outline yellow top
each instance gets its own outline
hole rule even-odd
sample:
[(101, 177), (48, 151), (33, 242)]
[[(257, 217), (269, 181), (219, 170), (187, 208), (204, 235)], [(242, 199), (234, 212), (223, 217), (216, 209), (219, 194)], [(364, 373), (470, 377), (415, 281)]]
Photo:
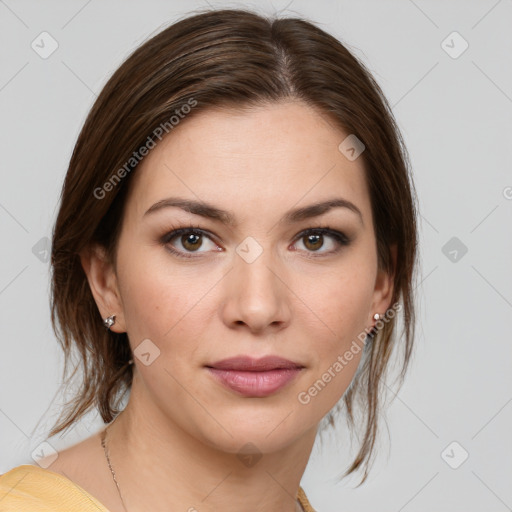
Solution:
[[(29, 464), (23, 464), (14, 468), (0, 476), (0, 512), (110, 512), (105, 506), (79, 486), (61, 474)], [(305, 512), (316, 512), (311, 506), (302, 488), (300, 486), (297, 497)]]

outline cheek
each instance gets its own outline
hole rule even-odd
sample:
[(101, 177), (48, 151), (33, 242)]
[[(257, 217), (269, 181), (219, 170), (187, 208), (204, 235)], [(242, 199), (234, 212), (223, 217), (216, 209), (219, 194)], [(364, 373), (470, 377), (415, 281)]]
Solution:
[(119, 259), (119, 279), (127, 330), (133, 349), (144, 339), (149, 339), (155, 343), (162, 352), (166, 350), (166, 346), (172, 343), (173, 351), (180, 351), (180, 345), (186, 346), (188, 351), (193, 350), (206, 314), (205, 308), (208, 301), (208, 292), (216, 282), (212, 273), (202, 272), (198, 274), (198, 267), (173, 264), (163, 248), (145, 247), (131, 252), (125, 251)]
[[(318, 295), (315, 300), (323, 304), (318, 315), (322, 322), (316, 321), (316, 334), (311, 329), (306, 337), (315, 342), (311, 346), (315, 364), (311, 369), (311, 374), (301, 387), (296, 397), (299, 404), (305, 407), (311, 417), (323, 417), (340, 401), (353, 379), (358, 367), (364, 350), (366, 335), (365, 329), (370, 327), (367, 323), (367, 311), (370, 306), (371, 295), (368, 282), (349, 278), (337, 281), (336, 286), (332, 284), (328, 287), (325, 294)], [(330, 329), (322, 329), (322, 325), (327, 325)]]
[[(331, 284), (323, 298), (317, 298), (324, 301), (319, 318), (330, 328), (324, 342), (318, 345), (319, 357), (321, 361), (321, 373), (330, 367), (339, 357), (344, 355), (352, 346), (354, 354), (348, 356), (347, 362), (342, 364), (348, 366), (344, 370), (344, 377), (336, 380), (344, 381), (355, 371), (361, 354), (357, 347), (363, 348), (364, 344), (365, 329), (370, 327), (367, 319), (371, 301), (371, 287), (369, 281), (363, 282), (353, 277), (345, 279), (339, 279), (335, 285)], [(348, 385), (350, 378), (345, 384)]]
[(304, 301), (315, 314), (309, 313), (311, 321), (310, 330), (307, 337), (315, 340), (314, 347), (316, 363), (307, 386), (311, 386), (300, 390), (304, 393), (298, 397), (300, 403), (309, 404), (316, 415), (326, 414), (340, 399), (350, 384), (358, 367), (363, 352), (366, 332), (371, 326), (368, 322), (368, 313), (370, 309), (374, 287), (374, 272), (372, 259), (363, 257), (359, 254), (357, 260), (330, 274), (328, 279), (322, 279), (316, 282), (317, 286), (309, 289), (310, 293), (306, 295), (304, 287)]
[(368, 315), (371, 304), (374, 288), (374, 270), (369, 266), (360, 263), (352, 267), (346, 266), (330, 273), (321, 279), (316, 278), (314, 287), (309, 286), (309, 294), (306, 287), (303, 295), (305, 302), (317, 316), (319, 322), (329, 328), (332, 337), (336, 336), (335, 340), (337, 345), (346, 340), (347, 336), (357, 335), (361, 331), (368, 327)]

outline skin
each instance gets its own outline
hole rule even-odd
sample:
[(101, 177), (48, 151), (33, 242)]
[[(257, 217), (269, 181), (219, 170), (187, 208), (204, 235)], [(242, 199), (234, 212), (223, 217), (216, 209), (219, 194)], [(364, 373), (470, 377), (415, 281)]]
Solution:
[[(108, 430), (109, 454), (129, 512), (148, 510), (248, 511), (278, 510), (295, 512), (297, 491), (311, 452), (320, 421), (342, 397), (356, 371), (361, 351), (306, 406), (298, 401), (297, 394), (308, 389), (347, 350), (360, 333), (372, 328), (374, 312), (384, 313), (391, 304), (392, 276), (378, 270), (376, 241), (362, 157), (350, 162), (337, 148), (346, 135), (310, 106), (296, 100), (256, 107), (246, 112), (225, 109), (205, 112), (184, 121), (146, 156), (135, 173), (123, 220), (115, 265), (110, 264), (99, 247), (82, 253), (82, 263), (102, 318), (115, 314), (114, 332), (128, 332), (132, 351), (146, 338), (161, 352), (147, 367), (135, 356), (134, 380), (128, 405)], [(259, 357), (272, 354), (300, 363), (305, 367), (286, 387), (266, 398), (250, 398), (238, 395), (214, 380), (204, 366), (225, 358), (244, 354)], [(62, 453), (50, 469), (72, 477), (113, 511), (123, 510), (97, 434)], [(208, 202), (235, 215), (236, 225), (230, 226), (171, 207), (143, 215), (152, 205), (171, 195)], [(348, 208), (334, 208), (320, 216), (291, 224), (278, 222), (288, 210), (316, 203), (340, 196), (357, 206), (363, 218)], [(342, 247), (329, 234), (309, 243), (306, 235), (296, 238), (303, 230), (328, 226), (347, 235), (351, 243)], [(195, 246), (186, 243), (188, 235), (176, 237), (166, 245), (160, 241), (167, 232), (192, 225), (207, 232)], [(249, 264), (235, 250), (249, 236), (258, 242), (263, 252)], [(251, 468), (242, 464), (237, 454), (250, 441), (262, 456)], [(193, 258), (179, 257), (168, 251), (169, 246)], [(79, 470), (85, 457), (94, 471)]]

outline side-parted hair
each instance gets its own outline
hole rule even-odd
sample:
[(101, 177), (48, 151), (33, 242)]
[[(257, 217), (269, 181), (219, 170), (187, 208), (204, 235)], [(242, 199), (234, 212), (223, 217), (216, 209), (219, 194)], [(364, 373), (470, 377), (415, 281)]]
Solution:
[[(401, 386), (411, 357), (414, 337), (415, 313), (413, 294), (418, 242), (415, 197), (407, 151), (387, 100), (369, 71), (342, 43), (310, 22), (300, 18), (268, 18), (244, 9), (225, 9), (195, 13), (169, 26), (137, 48), (114, 73), (103, 88), (89, 113), (76, 143), (62, 189), (60, 205), (53, 232), (52, 247), (51, 315), (53, 328), (65, 355), (64, 384), (80, 376), (76, 394), (67, 402), (49, 437), (70, 427), (95, 406), (107, 424), (119, 413), (119, 402), (131, 387), (133, 366), (128, 363), (132, 355), (126, 333), (116, 333), (105, 329), (80, 260), (81, 251), (96, 244), (102, 245), (115, 265), (117, 243), (129, 186), (144, 149), (153, 147), (178, 124), (210, 108), (247, 108), (285, 100), (300, 100), (313, 107), (337, 128), (358, 138), (366, 147), (361, 155), (370, 196), (377, 247), (379, 268), (394, 274), (392, 305), (400, 304), (403, 329), (400, 338), (395, 333), (396, 316), (383, 323), (382, 327), (367, 337), (358, 370), (338, 407), (345, 405), (349, 427), (354, 430), (356, 406), (361, 413), (361, 426), (357, 426), (360, 442), (359, 451), (344, 476), (361, 467), (366, 468), (361, 483), (366, 479), (374, 450), (385, 384), (384, 379), (395, 344), (398, 348)], [(72, 372), (67, 371), (75, 350), (79, 356)], [(334, 426), (334, 409), (325, 419)], [(396, 261), (394, 265), (390, 246), (396, 246)]]

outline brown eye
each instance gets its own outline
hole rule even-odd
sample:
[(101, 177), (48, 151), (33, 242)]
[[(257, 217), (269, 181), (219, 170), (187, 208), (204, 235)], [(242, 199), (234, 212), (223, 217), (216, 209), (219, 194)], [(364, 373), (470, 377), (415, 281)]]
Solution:
[[(319, 253), (313, 256), (322, 256), (336, 253), (344, 246), (348, 245), (350, 241), (344, 233), (330, 228), (318, 228), (314, 229), (310, 229), (301, 233), (297, 238), (297, 241), (301, 241), (305, 248), (305, 251), (309, 253)], [(320, 250), (325, 248), (325, 250)]]
[[(163, 236), (160, 241), (170, 252), (178, 256), (186, 258), (190, 258), (197, 257), (192, 253), (197, 253), (198, 256), (203, 253), (221, 250), (206, 233), (196, 228), (191, 227), (189, 228), (183, 228), (172, 231)], [(208, 249), (208, 243), (204, 242), (209, 242), (212, 247)]]
[(194, 233), (189, 233), (191, 234), (182, 235), (180, 239), (182, 245), (186, 250), (190, 251), (194, 251), (201, 247), (202, 243), (201, 239), (202, 235)]
[(317, 250), (323, 246), (323, 235), (319, 234), (315, 234), (317, 235), (307, 235), (303, 238), (306, 240), (304, 244), (307, 248), (313, 251)]

